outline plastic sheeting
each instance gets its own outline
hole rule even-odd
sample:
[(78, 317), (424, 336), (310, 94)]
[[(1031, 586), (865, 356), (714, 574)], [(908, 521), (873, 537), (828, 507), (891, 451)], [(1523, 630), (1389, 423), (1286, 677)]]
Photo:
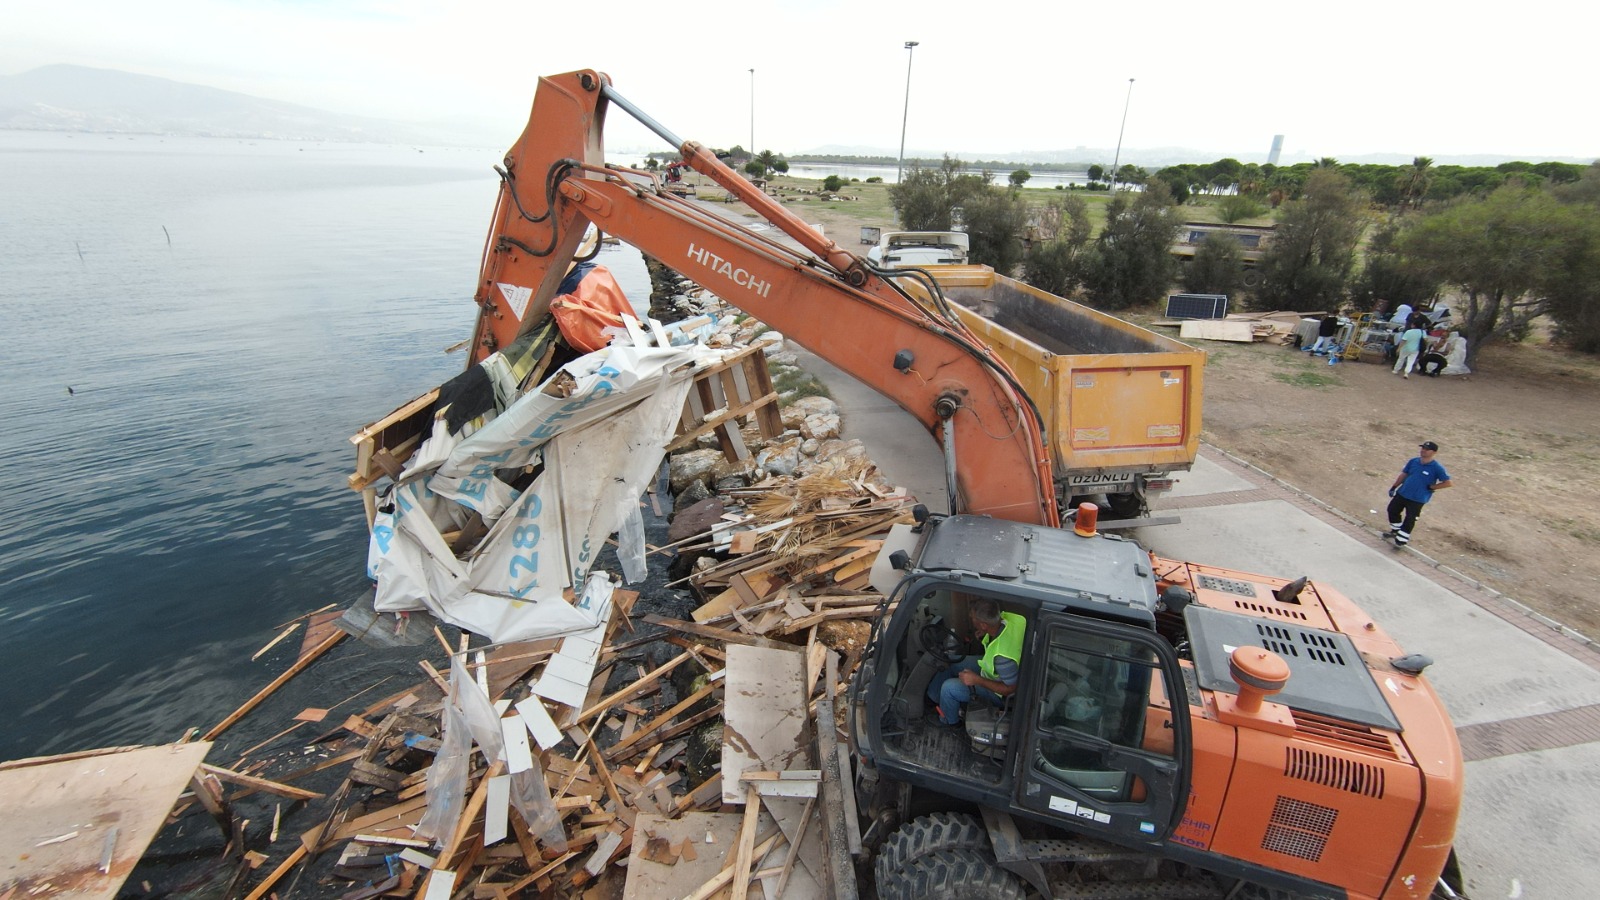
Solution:
[[(608, 347), (573, 361), (465, 438), (436, 428), (380, 504), (369, 544), (368, 573), (378, 582), (374, 607), (383, 613), (427, 609), (445, 621), (498, 642), (552, 637), (592, 629), (598, 619), (563, 596), (568, 589), (583, 583), (605, 538), (621, 529), (622, 560), (629, 578), (642, 577), (642, 528), (633, 527), (639, 497), (659, 467), (665, 445), (672, 439), (696, 368), (720, 359), (719, 352), (700, 346), (651, 346), (651, 339), (630, 320), (627, 334)], [(475, 512), (490, 528), (476, 547), (459, 559), (443, 535), (463, 528)], [(494, 474), (500, 470), (517, 470), (541, 461), (544, 469), (520, 494)]]

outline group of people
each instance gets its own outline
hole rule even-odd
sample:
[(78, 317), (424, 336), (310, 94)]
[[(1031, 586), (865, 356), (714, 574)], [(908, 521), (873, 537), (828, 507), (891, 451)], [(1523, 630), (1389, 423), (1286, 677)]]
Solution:
[(1393, 373), (1408, 379), (1413, 369), (1431, 377), (1436, 377), (1448, 370), (1455, 374), (1466, 374), (1466, 340), (1448, 327), (1450, 312), (1446, 306), (1434, 321), (1421, 311), (1413, 311), (1408, 304), (1401, 304), (1390, 322), (1398, 327), (1395, 339), (1395, 362)]

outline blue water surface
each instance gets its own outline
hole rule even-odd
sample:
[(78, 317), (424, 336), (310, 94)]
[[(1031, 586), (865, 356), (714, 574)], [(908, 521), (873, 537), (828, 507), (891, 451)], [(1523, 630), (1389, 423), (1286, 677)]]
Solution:
[[(467, 337), (475, 310), (471, 297), (498, 183), (492, 169), (504, 151), (0, 131), (0, 423), (0, 711), (0, 759), (122, 744), (164, 742), (215, 723), (284, 668), (281, 654), (248, 660), (290, 618), (333, 602), (346, 603), (364, 588), (365, 527), (360, 497), (344, 485), (354, 463), (349, 434), (461, 370), (463, 357), (444, 350)], [(649, 284), (638, 254), (626, 248), (601, 255), (636, 302), (644, 302)]]

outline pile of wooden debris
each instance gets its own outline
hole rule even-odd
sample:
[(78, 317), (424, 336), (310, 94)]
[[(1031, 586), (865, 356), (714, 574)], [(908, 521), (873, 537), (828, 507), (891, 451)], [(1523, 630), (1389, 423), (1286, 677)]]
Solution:
[[(582, 703), (568, 706), (531, 693), (561, 656), (573, 653), (563, 640), (506, 644), (478, 650), (437, 637), (449, 666), (420, 662), (425, 678), (343, 720), (336, 740), (321, 742), (326, 758), (275, 778), (249, 774), (252, 787), (318, 803), (323, 823), (299, 835), (283, 835), (295, 848), (264, 876), (249, 875), (251, 900), (279, 891), (297, 866), (337, 858), (324, 880), (343, 881), (342, 898), (417, 897), (613, 896), (619, 883), (627, 896), (744, 896), (752, 879), (765, 881), (776, 897), (840, 896), (852, 882), (847, 844), (834, 854), (822, 822), (851, 820), (839, 763), (836, 701), (884, 599), (865, 583), (888, 526), (909, 519), (909, 497), (876, 481), (871, 464), (853, 463), (799, 477), (775, 477), (726, 498), (737, 511), (676, 549), (721, 550), (689, 578), (706, 599), (689, 621), (631, 613), (638, 594), (614, 589), (615, 615), (594, 654)], [(292, 787), (298, 777), (348, 764), (347, 774), (330, 799)], [(677, 655), (648, 671), (628, 659), (651, 641), (672, 645)], [(452, 788), (439, 773), (453, 757), (463, 775)], [(694, 760), (707, 743), (722, 750), (719, 764)], [(228, 799), (215, 790), (205, 798), (224, 817)], [(839, 808), (825, 816), (815, 810), (830, 802)]]

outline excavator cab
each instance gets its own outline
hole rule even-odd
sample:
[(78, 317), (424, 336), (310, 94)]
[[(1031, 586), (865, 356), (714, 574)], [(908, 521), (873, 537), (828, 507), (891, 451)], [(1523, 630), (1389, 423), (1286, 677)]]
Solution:
[[(880, 773), (922, 789), (1126, 844), (1159, 844), (1177, 827), (1188, 794), (1189, 722), (1187, 703), (1175, 711), (1169, 697), (1187, 697), (1178, 659), (1154, 627), (1156, 593), (1148, 556), (1132, 542), (969, 516), (929, 519), (920, 536), (904, 532), (899, 539), (914, 542), (916, 555), (902, 554), (894, 613), (879, 622), (853, 689), (856, 745), (875, 782)], [(967, 705), (965, 728), (941, 726), (933, 710), (931, 683), (978, 648), (967, 643), (968, 608), (980, 596), (1027, 622), (1016, 692), (996, 706), (977, 698)]]

